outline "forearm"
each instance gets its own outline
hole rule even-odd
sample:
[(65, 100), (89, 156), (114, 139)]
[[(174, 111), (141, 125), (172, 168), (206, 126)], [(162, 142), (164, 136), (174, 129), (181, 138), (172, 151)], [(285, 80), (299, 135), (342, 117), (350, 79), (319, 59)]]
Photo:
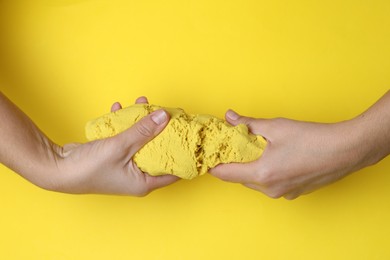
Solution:
[(1, 124), (0, 131), (0, 163), (2, 163), (36, 185), (47, 188), (53, 178), (55, 172), (57, 159), (59, 153), (60, 147), (51, 142), (26, 115), (0, 92), (0, 120)]

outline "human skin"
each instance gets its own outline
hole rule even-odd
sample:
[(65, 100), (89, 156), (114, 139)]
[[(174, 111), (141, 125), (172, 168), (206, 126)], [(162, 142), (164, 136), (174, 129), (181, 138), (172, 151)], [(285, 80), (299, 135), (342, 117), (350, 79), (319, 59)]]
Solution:
[[(163, 130), (169, 121), (169, 115), (163, 110), (159, 110), (145, 117), (127, 130), (116, 136), (83, 144), (72, 143), (61, 146), (53, 142), (32, 122), (30, 118), (0, 92), (0, 162), (34, 184), (42, 188), (53, 191), (77, 194), (91, 193), (96, 194), (111, 194), (143, 196), (158, 188), (168, 185), (178, 180), (177, 176), (167, 175), (154, 177), (142, 172), (132, 160), (133, 155), (144, 145), (151, 140)], [(112, 106), (111, 112), (121, 108), (120, 103), (116, 103)], [(137, 99), (136, 103), (143, 103), (147, 102), (146, 98), (142, 97)]]
[(365, 167), (375, 164), (385, 157), (390, 153), (390, 90), (385, 95), (366, 111), (355, 118), (341, 122), (329, 124), (297, 121), (283, 118), (269, 119), (258, 119), (242, 116), (231, 110), (226, 111), (226, 119), (231, 125), (246, 124), (252, 133), (265, 137), (268, 143), (261, 157), (253, 162), (242, 164), (235, 163), (219, 165), (209, 171), (214, 176), (228, 182), (240, 183), (250, 188), (261, 192), (273, 198), (283, 197), (287, 199), (295, 199), (301, 195), (309, 193), (344, 177)]

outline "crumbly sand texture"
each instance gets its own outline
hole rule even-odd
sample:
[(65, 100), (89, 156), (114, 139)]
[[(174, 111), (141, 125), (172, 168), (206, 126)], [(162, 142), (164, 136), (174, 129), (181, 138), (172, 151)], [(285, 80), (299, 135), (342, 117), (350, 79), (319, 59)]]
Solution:
[[(180, 177), (184, 179), (191, 179), (204, 174), (210, 169), (221, 163), (242, 162), (249, 162), (258, 159), (261, 155), (267, 142), (260, 136), (256, 136), (248, 132), (248, 128), (243, 124), (233, 127), (222, 120), (213, 116), (207, 115), (194, 115), (185, 113), (184, 110), (177, 108), (162, 108), (171, 115), (170, 121), (164, 130), (156, 137), (137, 152), (133, 157), (134, 161), (141, 170), (153, 176), (168, 174), (172, 174)], [(131, 106), (105, 115), (94, 120), (88, 122), (86, 126), (86, 135), (89, 140), (95, 140), (113, 136), (126, 130), (143, 117), (163, 107), (146, 104), (136, 104)]]

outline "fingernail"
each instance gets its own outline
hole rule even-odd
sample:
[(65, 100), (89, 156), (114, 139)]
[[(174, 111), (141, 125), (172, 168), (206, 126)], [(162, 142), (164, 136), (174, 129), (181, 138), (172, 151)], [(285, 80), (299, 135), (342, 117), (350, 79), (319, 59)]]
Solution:
[(112, 106), (111, 111), (114, 112), (118, 110), (122, 109), (122, 107), (120, 103), (119, 102), (115, 102)]
[(233, 120), (237, 120), (239, 117), (239, 115), (235, 112), (233, 110), (229, 109), (226, 113), (226, 115), (229, 119)]
[(154, 112), (153, 112), (151, 116), (151, 119), (158, 125), (162, 124), (163, 123), (167, 120), (167, 115), (165, 111), (163, 110), (159, 110)]
[(144, 96), (141, 96), (137, 98), (135, 102), (135, 103), (139, 104), (137, 103), (143, 103), (141, 104), (146, 103), (148, 103), (148, 99)]

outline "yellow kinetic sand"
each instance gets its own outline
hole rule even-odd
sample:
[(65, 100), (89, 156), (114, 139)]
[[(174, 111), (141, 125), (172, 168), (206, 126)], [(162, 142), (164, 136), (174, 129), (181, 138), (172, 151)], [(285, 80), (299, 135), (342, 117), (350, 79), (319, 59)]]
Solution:
[[(180, 177), (184, 179), (190, 179), (206, 173), (211, 168), (221, 163), (240, 162), (248, 162), (258, 159), (261, 155), (265, 147), (266, 142), (262, 137), (254, 135), (248, 132), (248, 128), (244, 125), (239, 125), (234, 127), (229, 125), (222, 120), (210, 115), (196, 115), (186, 114), (182, 109), (168, 108), (163, 108), (171, 115), (171, 120), (163, 131), (134, 155), (134, 161), (141, 170), (155, 176), (166, 174), (172, 174)], [(162, 107), (146, 104), (137, 104), (103, 116), (87, 123), (86, 128), (86, 135), (89, 140), (100, 139), (116, 135), (130, 127), (141, 118)]]

